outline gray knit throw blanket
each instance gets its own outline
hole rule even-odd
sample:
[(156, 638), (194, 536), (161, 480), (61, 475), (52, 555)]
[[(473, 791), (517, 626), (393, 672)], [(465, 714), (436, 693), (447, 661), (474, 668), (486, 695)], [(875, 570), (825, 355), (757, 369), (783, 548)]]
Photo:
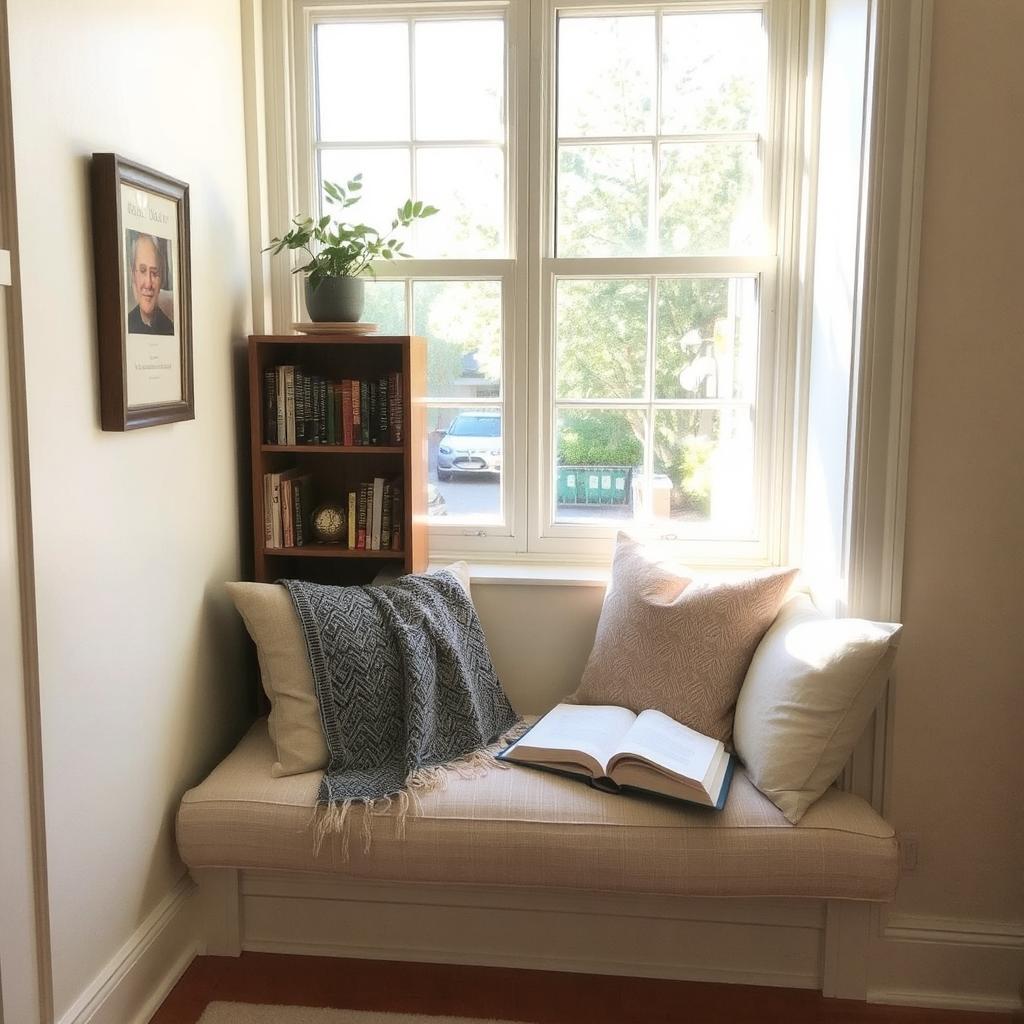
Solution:
[(518, 722), (497, 677), (476, 611), (453, 573), (443, 571), (427, 575), (406, 576), (384, 586), (335, 587), (294, 580), (285, 580), (304, 632), (330, 758), (319, 789), (318, 846), (327, 832), (345, 833), (347, 814), (354, 801), (364, 803), (363, 832), (365, 844), (369, 846), (369, 815), (388, 811), (398, 798), (398, 829), (402, 833), (410, 793), (444, 787), (446, 771), (480, 775), (494, 760), (483, 748), (497, 740)]

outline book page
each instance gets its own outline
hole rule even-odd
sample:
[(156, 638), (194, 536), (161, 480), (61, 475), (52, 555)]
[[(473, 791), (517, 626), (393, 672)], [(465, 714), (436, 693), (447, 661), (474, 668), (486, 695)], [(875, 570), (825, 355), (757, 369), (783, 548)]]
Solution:
[(634, 713), (621, 707), (559, 704), (545, 716), (504, 754), (506, 759), (564, 766), (571, 769), (575, 765), (584, 768), (595, 777), (606, 774), (608, 761), (636, 720)]
[(717, 766), (716, 760), (723, 749), (722, 743), (687, 727), (658, 711), (651, 709), (641, 713), (621, 742), (609, 766), (613, 771), (616, 763), (633, 756), (662, 768), (675, 777), (705, 788), (712, 780), (709, 776)]

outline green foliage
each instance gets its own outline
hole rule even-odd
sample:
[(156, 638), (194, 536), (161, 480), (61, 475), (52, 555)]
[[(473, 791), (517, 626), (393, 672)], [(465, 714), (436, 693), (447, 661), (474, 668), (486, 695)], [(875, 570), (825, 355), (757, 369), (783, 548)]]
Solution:
[(615, 412), (568, 411), (563, 415), (559, 433), (558, 450), (558, 463), (563, 466), (628, 466), (639, 467), (643, 460), (642, 442), (631, 427), (627, 417)]
[(707, 518), (710, 513), (711, 466), (710, 462), (715, 450), (715, 443), (711, 438), (700, 436), (689, 436), (682, 440), (674, 472), (670, 474), (673, 481), (672, 508), (674, 514), (695, 514), (700, 518)]
[[(367, 270), (373, 272), (373, 262), (378, 259), (410, 258), (396, 234), (398, 228), (408, 228), (415, 220), (427, 218), (439, 212), (435, 207), (409, 199), (396, 212), (389, 231), (385, 234), (365, 224), (348, 222), (327, 213), (316, 220), (308, 216), (293, 217), (291, 230), (271, 242), (264, 250), (276, 255), (285, 250), (304, 250), (310, 261), (296, 268), (293, 273), (304, 272), (314, 284), (325, 278), (356, 276)], [(323, 185), (327, 203), (341, 211), (359, 202), (363, 175), (357, 174), (344, 185), (328, 182)]]

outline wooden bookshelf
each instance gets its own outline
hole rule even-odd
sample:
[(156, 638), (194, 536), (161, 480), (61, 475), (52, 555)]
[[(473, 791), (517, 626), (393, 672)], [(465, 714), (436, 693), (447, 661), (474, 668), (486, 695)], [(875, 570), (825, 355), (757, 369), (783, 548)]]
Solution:
[[(405, 572), (423, 571), (427, 562), (426, 513), (427, 452), (422, 399), (425, 383), (425, 341), (416, 336), (308, 336), (294, 335), (254, 335), (249, 338), (249, 380), (254, 579), (263, 583), (290, 577), (340, 585), (368, 582), (388, 563)], [(268, 444), (264, 420), (264, 370), (283, 365), (299, 365), (308, 372), (331, 380), (376, 378), (399, 370), (402, 376), (403, 441), (402, 445)], [(348, 492), (369, 479), (401, 477), (403, 482), (402, 550), (371, 550), (310, 541), (301, 547), (269, 547), (264, 540), (263, 475), (297, 468), (313, 477), (313, 507), (330, 500), (346, 507)]]

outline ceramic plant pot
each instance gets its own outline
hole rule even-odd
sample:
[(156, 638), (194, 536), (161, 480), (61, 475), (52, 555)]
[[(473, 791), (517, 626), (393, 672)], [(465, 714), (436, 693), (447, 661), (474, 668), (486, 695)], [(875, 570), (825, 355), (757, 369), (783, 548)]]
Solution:
[(360, 277), (331, 277), (312, 282), (307, 278), (305, 282), (305, 301), (311, 322), (358, 322), (362, 315), (365, 302), (365, 286), (364, 279)]

